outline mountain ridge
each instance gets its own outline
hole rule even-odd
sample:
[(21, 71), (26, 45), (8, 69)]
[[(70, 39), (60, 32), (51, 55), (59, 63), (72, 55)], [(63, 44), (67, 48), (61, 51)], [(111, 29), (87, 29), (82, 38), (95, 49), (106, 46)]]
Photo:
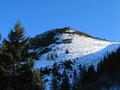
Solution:
[[(119, 47), (119, 43), (117, 42), (113, 42), (101, 39), (95, 38), (87, 34), (73, 29), (69, 27), (65, 27), (65, 28), (54, 29), (51, 31), (46, 32), (42, 34), (38, 35), (33, 39), (33, 46), (35, 45), (36, 49), (40, 49), (40, 60), (38, 60), (38, 62), (43, 60), (43, 62), (47, 62), (47, 64), (43, 63), (46, 66), (52, 62), (56, 62), (60, 60), (61, 62), (64, 59), (68, 60), (76, 58), (78, 58), (80, 59), (88, 54), (96, 53), (101, 50), (110, 46), (113, 46), (112, 50), (106, 50), (103, 56), (102, 54), (100, 59), (102, 59), (108, 52), (110, 53), (113, 49), (113, 51)], [(38, 64), (36, 64), (36, 67), (40, 65)], [(49, 58), (54, 58), (53, 60)], [(37, 41), (34, 42), (34, 40), (35, 40)], [(98, 54), (96, 57), (99, 56)], [(41, 58), (42, 58), (44, 59), (41, 60)], [(93, 55), (94, 57), (94, 54)]]
[[(86, 33), (73, 29), (70, 27), (66, 27), (62, 28), (58, 28), (47, 31), (45, 33), (39, 34), (32, 38), (31, 39), (32, 46), (36, 46), (35, 45), (38, 47), (46, 47), (53, 43), (55, 43), (55, 38), (53, 38), (57, 35), (55, 34), (62, 34), (60, 35), (65, 34), (76, 34), (80, 36), (84, 36), (92, 38), (106, 41), (109, 41), (101, 38), (95, 37), (94, 37)], [(37, 45), (40, 44), (40, 46)], [(69, 40), (64, 40), (67, 41)], [(42, 43), (37, 43), (40, 42)]]
[[(85, 65), (87, 68), (89, 65), (93, 65), (96, 67), (97, 65), (108, 53), (115, 52), (116, 49), (120, 47), (120, 43), (118, 42), (113, 42), (97, 38), (95, 38), (87, 34), (67, 27), (68, 28), (57, 29), (50, 31), (44, 33), (36, 36), (36, 37), (31, 39), (32, 43), (32, 48), (36, 50), (39, 50), (39, 54), (40, 54), (39, 60), (35, 61), (34, 69), (39, 69), (43, 72), (48, 72), (44, 75), (43, 79), (47, 82), (45, 84), (46, 90), (50, 90), (51, 85), (51, 81), (53, 77), (51, 74), (51, 72), (56, 66), (59, 67), (58, 72), (62, 75), (64, 70), (68, 72), (69, 72), (68, 76), (73, 75), (73, 71), (71, 70), (75, 70), (77, 73), (79, 72), (78, 67), (79, 69), (79, 65)], [(69, 77), (69, 83), (73, 83), (71, 82), (75, 80), (72, 80), (74, 79)], [(68, 70), (70, 69), (71, 71)]]
[[(89, 37), (102, 40), (106, 40), (105, 39), (97, 37), (95, 37), (86, 33), (83, 32), (79, 30), (76, 30), (70, 27), (65, 27), (61, 28), (58, 28), (52, 29), (40, 34), (39, 34), (34, 37), (38, 38), (47, 34), (52, 33), (61, 33), (59, 34), (65, 33), (69, 33), (70, 35), (70, 33), (73, 34), (83, 35)], [(68, 32), (66, 32), (66, 31), (67, 31)]]

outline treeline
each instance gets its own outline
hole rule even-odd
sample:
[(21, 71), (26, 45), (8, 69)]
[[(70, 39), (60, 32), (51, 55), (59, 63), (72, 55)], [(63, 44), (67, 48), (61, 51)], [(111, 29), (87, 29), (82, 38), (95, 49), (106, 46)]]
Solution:
[(26, 35), (24, 29), (20, 24), (21, 23), (17, 23), (13, 29), (12, 29), (8, 35), (8, 38), (3, 40), (1, 44), (0, 45), (0, 90), (43, 90), (43, 82), (41, 78), (40, 77), (40, 73), (34, 70), (33, 71), (34, 62), (39, 56), (37, 51), (31, 50), (30, 49), (30, 38), (27, 36)]
[(91, 88), (95, 90), (96, 88), (96, 90), (100, 89), (101, 90), (102, 87), (106, 88), (110, 88), (111, 86), (120, 85), (120, 76), (119, 78), (120, 74), (120, 49), (119, 47), (116, 51), (109, 54), (105, 56), (103, 60), (100, 61), (100, 63), (98, 63), (96, 71), (93, 65), (89, 66), (87, 70), (86, 71), (83, 67), (83, 70), (85, 70), (84, 74), (82, 74), (82, 81), (81, 79), (83, 87), (86, 89)]
[[(58, 72), (56, 73), (58, 74), (53, 73), (56, 71), (52, 72), (53, 76), (51, 87), (53, 88), (50, 90), (90, 90), (88, 89), (93, 90), (104, 90), (104, 89), (108, 90), (113, 86), (117, 85), (120, 86), (120, 49), (119, 47), (116, 51), (109, 54), (104, 57), (103, 60), (101, 60), (98, 64), (96, 68), (92, 65), (88, 66), (90, 67), (86, 67), (83, 65), (79, 65), (79, 67), (77, 71), (70, 68), (67, 68), (67, 70), (65, 70), (62, 74)], [(70, 73), (70, 69), (71, 70), (73, 74)], [(70, 80), (72, 77), (72, 82), (70, 82)], [(53, 69), (56, 70), (58, 69)]]

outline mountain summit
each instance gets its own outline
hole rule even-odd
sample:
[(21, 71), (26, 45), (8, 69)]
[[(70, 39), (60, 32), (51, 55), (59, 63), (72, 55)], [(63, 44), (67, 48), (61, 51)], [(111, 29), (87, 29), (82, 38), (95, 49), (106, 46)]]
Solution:
[[(75, 30), (69, 27), (65, 27), (67, 28), (61, 28), (52, 30), (38, 35), (31, 39), (32, 47), (33, 49), (38, 50), (39, 50), (40, 57), (39, 60), (35, 61), (34, 69), (40, 69), (45, 75), (44, 74), (44, 79), (46, 82), (45, 84), (46, 90), (50, 90), (51, 84), (51, 83), (53, 76), (51, 72), (57, 72), (61, 74), (61, 76), (64, 72), (63, 71), (69, 72), (68, 73), (69, 79), (69, 83), (72, 83), (73, 79), (73, 75), (74, 71), (79, 72), (79, 67), (80, 65), (84, 65), (87, 67), (89, 67), (89, 65), (93, 65), (96, 67), (97, 65), (107, 54), (112, 52), (119, 48), (120, 44), (120, 43), (116, 42), (113, 42), (109, 41), (94, 37), (85, 33)], [(71, 79), (70, 77), (71, 75)]]
[[(59, 28), (51, 30), (41, 34), (37, 35), (33, 38), (32, 39), (32, 46), (41, 47), (46, 47), (50, 45), (50, 44), (57, 43), (69, 43), (71, 40), (69, 39), (73, 39), (71, 38), (75, 36), (73, 35), (83, 36), (91, 38), (103, 40), (104, 39), (102, 39), (95, 37), (92, 36), (83, 32), (78, 31), (73, 29), (69, 27), (64, 27), (66, 28)], [(63, 36), (64, 37), (66, 34), (67, 35), (69, 36), (66, 36), (66, 38), (63, 38), (62, 41), (61, 42), (57, 40), (60, 40), (62, 37), (58, 37), (61, 36)]]
[(40, 58), (37, 62), (36, 60), (35, 68), (47, 67), (47, 66), (51, 67), (54, 63), (61, 63), (68, 60), (74, 61), (74, 62), (83, 64), (87, 65), (92, 64), (96, 65), (99, 61), (100, 60), (108, 53), (117, 49), (120, 45), (118, 42), (113, 42), (109, 41), (94, 37), (85, 33), (75, 30), (69, 27), (64, 27), (66, 28), (62, 28), (54, 29), (50, 31), (38, 35), (33, 38), (32, 39), (32, 46), (35, 48), (40, 50)]

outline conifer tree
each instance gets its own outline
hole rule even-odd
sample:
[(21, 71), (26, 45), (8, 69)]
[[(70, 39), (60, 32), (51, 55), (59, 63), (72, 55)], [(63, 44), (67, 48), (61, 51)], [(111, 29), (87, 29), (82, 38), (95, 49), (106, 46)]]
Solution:
[(82, 71), (81, 76), (82, 74), (81, 78), (83, 78), (81, 80), (82, 84), (85, 84), (94, 82), (96, 79), (96, 75), (97, 77), (95, 69), (93, 65), (91, 65), (89, 66), (87, 71), (83, 72), (85, 69), (83, 67)]
[[(3, 76), (5, 71), (3, 60), (3, 56), (1, 52), (1, 42), (0, 44), (0, 89), (2, 90), (6, 87), (5, 84), (5, 80)], [(1, 33), (0, 35), (0, 41), (1, 39)]]
[(88, 68), (86, 75), (86, 82), (88, 83), (95, 82), (97, 79), (97, 77), (95, 69), (93, 65), (90, 65)]
[(59, 90), (59, 87), (58, 84), (59, 86), (58, 82), (59, 84), (58, 80), (57, 75), (56, 77), (53, 73), (53, 77), (51, 83), (51, 90)]
[[(9, 82), (10, 78), (9, 74), (9, 70), (10, 66), (9, 68), (10, 61), (9, 63), (9, 58), (6, 54), (5, 56), (3, 52), (2, 51), (2, 47), (0, 42), (0, 90), (7, 90), (8, 89), (9, 90), (10, 89), (9, 85), (10, 87), (10, 80)], [(1, 38), (0, 37), (0, 39), (1, 39)]]
[(70, 88), (69, 79), (67, 74), (65, 70), (63, 73), (61, 88), (61, 90), (70, 90)]
[(69, 50), (67, 48), (65, 52), (67, 55), (69, 52)]
[(52, 72), (53, 77), (51, 82), (52, 88), (52, 90), (60, 90), (60, 83), (59, 76), (60, 78), (59, 74), (60, 75), (59, 71), (59, 67), (58, 67), (57, 63), (54, 63), (53, 67)]
[(72, 90), (78, 90), (78, 85), (80, 85), (79, 80), (79, 78), (76, 72), (76, 70), (74, 70), (73, 75), (73, 81), (74, 79), (73, 83)]
[(44, 90), (44, 86), (42, 78), (42, 74), (41, 74), (40, 70), (35, 70), (33, 71), (34, 75), (34, 79), (35, 83), (34, 82), (35, 86), (34, 84), (35, 88), (34, 90)]
[(80, 75), (80, 83), (83, 84), (85, 83), (86, 73), (87, 72), (85, 66), (82, 66), (81, 63), (79, 67), (80, 73), (79, 77)]
[(17, 23), (13, 29), (12, 29), (8, 35), (8, 38), (3, 40), (1, 52), (5, 55), (9, 57), (8, 61), (9, 71), (9, 78), (10, 84), (11, 82), (10, 88), (16, 90), (34, 90), (34, 76), (32, 70), (34, 60), (36, 59), (38, 54), (36, 53), (38, 52), (34, 52), (31, 50), (30, 49), (29, 37), (26, 36), (23, 27), (21, 27), (20, 23)]
[(59, 72), (59, 69), (57, 63), (54, 63), (52, 71), (52, 73), (56, 76), (60, 75), (59, 74), (58, 70)]

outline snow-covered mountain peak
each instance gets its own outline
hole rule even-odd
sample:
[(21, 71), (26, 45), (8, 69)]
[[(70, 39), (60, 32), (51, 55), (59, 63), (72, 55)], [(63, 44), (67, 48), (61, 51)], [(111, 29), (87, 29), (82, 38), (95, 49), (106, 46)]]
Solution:
[(44, 33), (36, 36), (36, 37), (32, 39), (32, 45), (38, 49), (40, 49), (41, 57), (40, 55), (40, 60), (36, 61), (35, 66), (35, 68), (48, 67), (48, 66), (51, 67), (55, 62), (59, 63), (63, 63), (65, 61), (70, 60), (77, 63), (86, 64), (97, 64), (106, 54), (111, 52), (112, 51), (116, 50), (120, 45), (118, 42), (112, 42), (97, 38), (91, 36), (85, 33), (72, 29), (68, 27), (65, 28), (55, 29)]
[[(84, 65), (87, 67), (92, 64), (93, 65), (96, 67), (98, 63), (101, 60), (109, 53), (113, 52), (114, 51), (119, 47), (120, 47), (120, 43), (118, 42), (113, 42), (109, 41), (94, 37), (85, 33), (78, 31), (68, 27), (64, 28), (56, 29), (38, 35), (35, 37), (31, 39), (32, 47), (33, 49), (41, 51), (40, 52), (40, 56), (39, 60), (35, 61), (34, 69), (39, 69), (43, 71), (50, 70), (50, 74), (46, 75), (43, 77), (45, 81), (47, 81), (45, 85), (46, 86), (46, 90), (50, 90), (52, 77), (51, 70), (55, 71), (53, 70), (55, 67), (55, 66), (59, 67), (58, 72), (62, 74), (64, 70), (67, 71), (71, 70), (69, 74), (68, 72), (68, 76), (72, 75), (74, 71), (74, 70), (78, 72), (79, 72), (79, 67), (80, 65)], [(71, 77), (70, 82), (71, 84), (73, 80), (73, 79)]]
[[(50, 31), (48, 31), (44, 33), (40, 34), (33, 38), (32, 37), (32, 42), (33, 46), (46, 47), (50, 45), (50, 44), (57, 43), (70, 43), (71, 40), (76, 38), (76, 39), (81, 36), (87, 37), (95, 39), (103, 40), (104, 39), (97, 38), (83, 32), (75, 30), (69, 27), (64, 27), (66, 28), (60, 28), (54, 29)], [(39, 43), (40, 41), (40, 45)]]

